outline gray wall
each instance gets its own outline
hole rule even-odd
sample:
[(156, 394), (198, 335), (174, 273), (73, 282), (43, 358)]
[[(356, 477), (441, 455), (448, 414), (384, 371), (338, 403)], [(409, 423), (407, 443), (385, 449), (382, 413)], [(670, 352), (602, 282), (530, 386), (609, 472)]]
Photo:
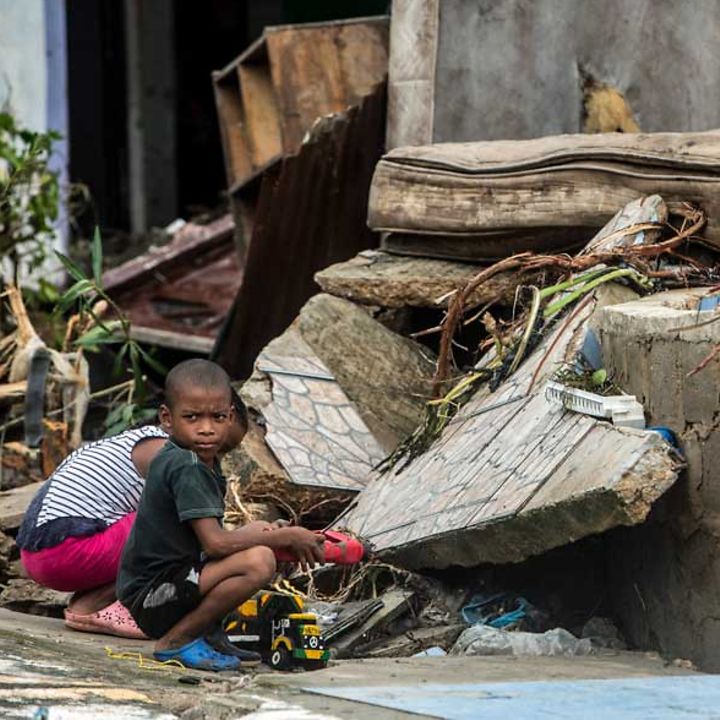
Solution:
[[(580, 67), (587, 69), (599, 81), (614, 86), (626, 96), (642, 131), (703, 130), (720, 126), (720, 3), (715, 0), (394, 0), (391, 44), (389, 145), (534, 137), (582, 130), (583, 94)], [(437, 57), (434, 69), (427, 55)], [(407, 66), (416, 56), (415, 67)]]

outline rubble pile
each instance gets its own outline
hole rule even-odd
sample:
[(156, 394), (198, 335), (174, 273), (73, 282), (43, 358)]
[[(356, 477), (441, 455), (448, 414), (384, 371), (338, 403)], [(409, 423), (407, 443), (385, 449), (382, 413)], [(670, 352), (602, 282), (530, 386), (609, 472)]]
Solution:
[[(687, 492), (687, 507), (660, 532), (665, 560), (672, 552), (671, 536), (717, 535), (718, 498), (709, 477), (715, 458), (717, 379), (704, 380), (720, 354), (720, 205), (720, 132), (579, 135), (392, 149), (373, 167), (380, 147), (387, 21), (375, 19), (313, 27), (312, 38), (291, 27), (269, 32), (215, 78), (236, 235), (234, 249), (227, 215), (206, 229), (189, 228), (155, 258), (141, 258), (109, 274), (115, 289), (147, 323), (141, 332), (170, 348), (183, 345), (183, 323), (194, 329), (194, 348), (208, 352), (222, 318), (212, 353), (233, 374), (250, 414), (250, 428), (240, 447), (222, 459), (228, 482), (226, 527), (257, 520), (289, 520), (312, 528), (339, 527), (373, 545), (372, 561), (351, 570), (327, 566), (291, 577), (281, 589), (302, 595), (338, 658), (490, 654), (584, 655), (627, 645), (611, 620), (589, 612), (572, 626), (506, 588), (478, 587), (479, 567), (520, 563), (566, 545), (620, 528), (642, 529), (669, 494)], [(0, 341), (0, 394), (5, 426), (24, 424), (25, 442), (3, 443), (0, 530), (0, 604), (36, 612), (55, 612), (64, 598), (40, 593), (20, 578), (13, 537), (30, 497), (64, 454), (78, 444), (89, 391), (83, 354), (49, 352), (28, 323), (17, 291), (7, 293), (17, 328)], [(184, 263), (199, 256), (233, 272), (232, 293), (193, 305)], [(276, 70), (294, 68), (296, 42), (338, 62), (342, 99), (330, 107), (324, 83)], [(361, 74), (350, 73), (344, 51), (355, 43), (367, 51)], [(149, 318), (161, 298), (182, 304)], [(657, 599), (660, 575), (646, 580), (647, 592)], [(173, 298), (158, 272), (172, 268)], [(637, 646), (647, 642), (650, 632), (626, 634)], [(657, 600), (650, 612), (663, 623)], [(464, 581), (447, 579), (461, 567)], [(309, 85), (313, 101), (300, 102)]]
[[(453, 232), (428, 220), (422, 192), (434, 193), (445, 152), (460, 157), (455, 146), (395, 150), (378, 167), (371, 191), (370, 223), (387, 234), (381, 251), (369, 251), (319, 272), (315, 278), (325, 292), (309, 301), (282, 340), (282, 377), (271, 361), (279, 346), (271, 343), (257, 360), (253, 377), (241, 388), (265, 434), (265, 445), (283, 468), (288, 485), (327, 487), (325, 467), (342, 467), (351, 455), (359, 474), (342, 487), (338, 471), (334, 490), (356, 498), (334, 524), (371, 542), (381, 560), (405, 569), (427, 572), (451, 567), (516, 562), (615, 527), (643, 524), (657, 501), (675, 484), (686, 462), (668, 434), (647, 430), (641, 407), (633, 416), (602, 409), (628, 389), (606, 354), (604, 324), (608, 312), (672, 288), (694, 286), (696, 297), (712, 295), (720, 279), (710, 203), (707, 197), (641, 195), (609, 167), (595, 169), (602, 182), (612, 182), (624, 204), (585, 213), (576, 205), (568, 216), (560, 199), (538, 194), (546, 216), (537, 221), (524, 218), (514, 192), (475, 194), (473, 212), (453, 199), (439, 216), (476, 223), (456, 246)], [(707, 132), (701, 139), (678, 136), (625, 136), (614, 145), (609, 139), (547, 138), (549, 164), (585, 153), (609, 152), (614, 162), (658, 163), (677, 172), (684, 161), (702, 164), (710, 177), (716, 136)], [(435, 645), (448, 652), (458, 636), (456, 611), (439, 630), (416, 619), (411, 630), (379, 617), (372, 642), (353, 646), (352, 652), (380, 656), (424, 651)], [(351, 445), (325, 425), (318, 408), (332, 404), (308, 386), (308, 379), (333, 386), (348, 419), (352, 405), (364, 423), (364, 441)], [(483, 155), (507, 155), (520, 165), (525, 143), (474, 143), (464, 148), (467, 166)], [(356, 319), (364, 327), (382, 326), (386, 344), (406, 347), (423, 360), (423, 371), (412, 380), (415, 364), (382, 349), (378, 354), (371, 331), (354, 332)], [(388, 167), (403, 154), (433, 159), (414, 166), (412, 183)], [(341, 323), (321, 318), (312, 332), (307, 317), (333, 303)], [(409, 318), (432, 307), (436, 324), (420, 332)], [(492, 212), (511, 221), (500, 241), (501, 227), (481, 225)], [(477, 346), (460, 348), (460, 332), (477, 327)], [(545, 235), (538, 245), (525, 244), (542, 227), (568, 230)], [(381, 217), (381, 207), (402, 211), (402, 223)], [(403, 435), (400, 421), (406, 401), (414, 405)], [(294, 407), (297, 417), (269, 409), (273, 403)], [(448, 192), (464, 193), (448, 169)], [(300, 403), (281, 389), (289, 376)], [(695, 365), (699, 373), (709, 362), (710, 346)], [(599, 409), (576, 412), (588, 397)], [(487, 172), (490, 184), (503, 174), (493, 166)], [(468, 183), (481, 182), (475, 169), (467, 170)], [(674, 428), (671, 414), (654, 422)], [(420, 617), (424, 605), (415, 598), (414, 612)], [(323, 464), (313, 471), (313, 457), (322, 455)], [(316, 343), (323, 335), (330, 339), (322, 350)], [(564, 388), (560, 401), (549, 389)], [(514, 182), (511, 174), (502, 181), (507, 189)], [(378, 445), (387, 454), (376, 463)], [(393, 416), (399, 424), (388, 434)], [(530, 157), (528, 167), (543, 164)]]

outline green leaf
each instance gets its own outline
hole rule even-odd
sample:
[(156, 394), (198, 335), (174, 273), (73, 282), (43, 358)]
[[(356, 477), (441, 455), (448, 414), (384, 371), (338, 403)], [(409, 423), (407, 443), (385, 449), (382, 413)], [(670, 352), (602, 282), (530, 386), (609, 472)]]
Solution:
[(40, 301), (45, 304), (57, 304), (61, 297), (60, 293), (56, 285), (43, 278), (40, 278), (38, 286), (38, 292)]
[(115, 358), (113, 366), (113, 376), (118, 377), (121, 373), (124, 368), (123, 362), (124, 358), (127, 353), (128, 349), (128, 344), (124, 343), (118, 352)]
[(83, 280), (87, 280), (86, 276), (80, 268), (68, 257), (59, 251), (55, 250), (55, 254), (61, 262), (69, 274), (77, 281)]
[(607, 371), (603, 368), (601, 368), (592, 373), (592, 381), (595, 386), (600, 386), (604, 385), (607, 380)]
[(102, 240), (99, 227), (96, 225), (94, 232), (91, 249), (93, 275), (95, 282), (98, 286), (101, 285), (102, 279), (103, 253)]
[(105, 425), (109, 426), (114, 424), (122, 419), (125, 405), (121, 404), (114, 407), (108, 414), (105, 421)]
[(167, 373), (168, 369), (148, 352), (138, 345), (137, 347), (140, 354), (142, 358), (147, 364), (151, 368), (164, 377)]
[(92, 282), (86, 279), (81, 279), (70, 287), (60, 298), (57, 304), (58, 311), (63, 312), (69, 308), (78, 298), (94, 288), (94, 286)]
[(132, 423), (135, 407), (133, 403), (127, 404), (122, 408), (122, 418), (124, 422), (128, 425)]
[(143, 402), (145, 395), (145, 386), (140, 357), (139, 347), (135, 341), (129, 341), (128, 344), (131, 369), (134, 383), (135, 395), (140, 400), (138, 401)]
[(155, 419), (157, 416), (157, 409), (153, 408), (141, 408), (134, 413), (134, 422), (142, 422)]
[(74, 344), (85, 348), (103, 344), (109, 344), (121, 342), (121, 337), (119, 337), (116, 331), (120, 329), (121, 323), (118, 321), (113, 321), (105, 327), (99, 326), (94, 326), (76, 340)]

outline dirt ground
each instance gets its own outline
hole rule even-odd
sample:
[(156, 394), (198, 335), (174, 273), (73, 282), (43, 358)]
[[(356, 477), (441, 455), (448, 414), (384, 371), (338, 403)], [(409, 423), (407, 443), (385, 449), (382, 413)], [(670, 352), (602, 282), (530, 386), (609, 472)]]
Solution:
[[(140, 668), (138, 652), (149, 658), (152, 644), (67, 631), (61, 621), (0, 610), (0, 715), (4, 718), (46, 718), (52, 720), (95, 718), (151, 720), (194, 720), (239, 718), (269, 720), (396, 719), (422, 716), (314, 694), (310, 690), (353, 685), (380, 687), (393, 685), (418, 686), (428, 682), (454, 684), (509, 681), (615, 678), (686, 674), (690, 671), (667, 664), (655, 656), (637, 653), (618, 653), (580, 658), (447, 657), (338, 661), (325, 670), (312, 672), (278, 673), (262, 668), (256, 673), (216, 675), (204, 672)], [(47, 709), (47, 715), (36, 714), (39, 708)]]

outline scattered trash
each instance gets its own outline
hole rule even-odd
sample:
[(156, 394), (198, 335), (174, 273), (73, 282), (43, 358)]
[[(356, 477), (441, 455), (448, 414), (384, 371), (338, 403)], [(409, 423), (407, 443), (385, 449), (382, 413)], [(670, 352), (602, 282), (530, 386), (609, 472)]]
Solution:
[(475, 595), (471, 598), (469, 603), (461, 609), (461, 616), (464, 622), (469, 625), (483, 624), (497, 629), (540, 631), (547, 622), (545, 614), (536, 608), (524, 598), (507, 592)]
[(541, 634), (524, 632), (514, 632), (490, 627), (486, 625), (476, 625), (465, 630), (451, 650), (449, 655), (509, 655), (550, 656), (583, 656), (593, 654), (592, 642), (588, 639), (579, 639), (563, 628), (556, 628)]
[(448, 654), (444, 649), (438, 646), (432, 646), (432, 647), (414, 654), (412, 657), (442, 657)]
[(610, 419), (615, 426), (645, 429), (645, 419), (642, 405), (638, 402), (635, 396), (626, 395), (604, 396), (574, 388), (569, 387), (554, 381), (549, 381), (546, 386), (545, 395), (550, 402), (556, 403), (571, 411), (602, 418)]

